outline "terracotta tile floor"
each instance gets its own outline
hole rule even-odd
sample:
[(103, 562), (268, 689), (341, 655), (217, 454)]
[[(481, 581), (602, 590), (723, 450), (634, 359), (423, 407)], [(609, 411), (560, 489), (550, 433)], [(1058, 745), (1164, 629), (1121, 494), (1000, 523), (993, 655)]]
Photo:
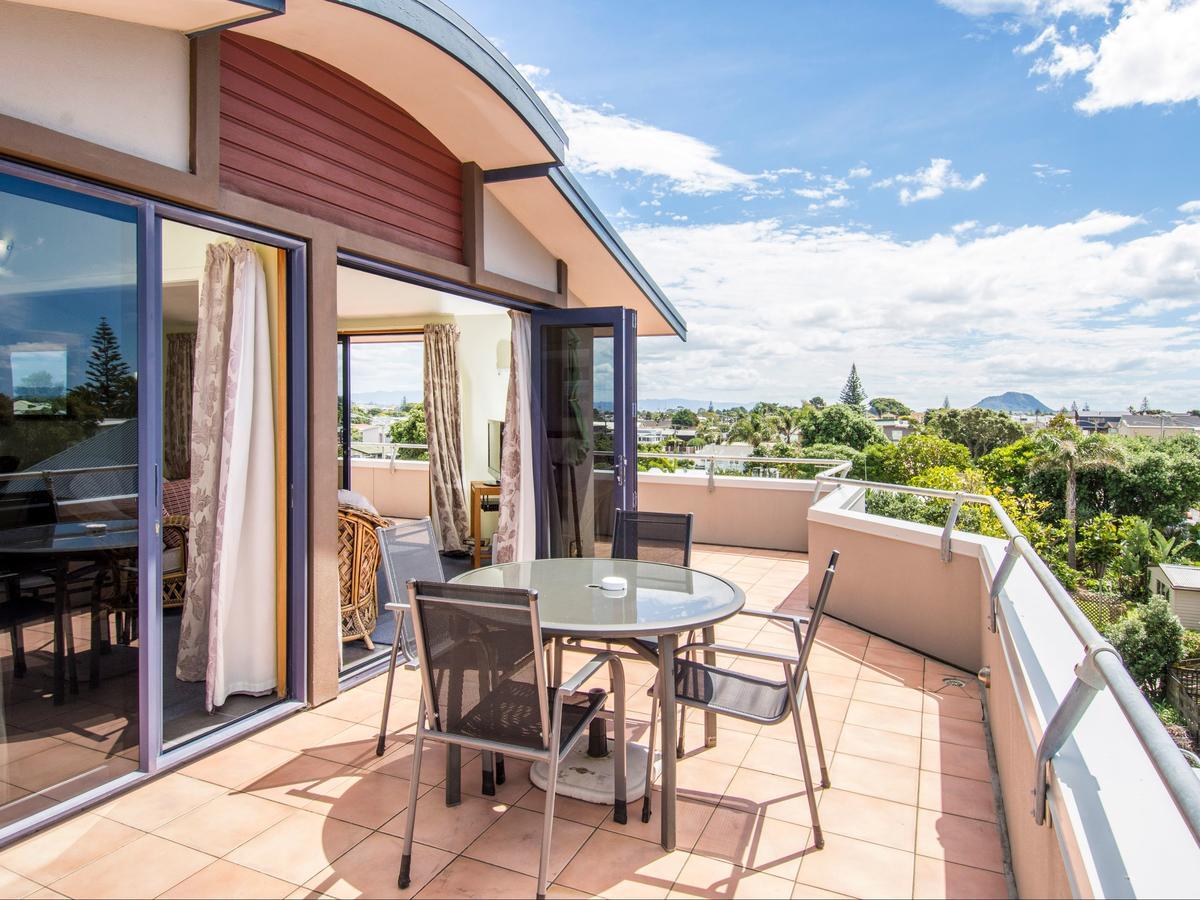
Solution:
[[(818, 793), (827, 846), (816, 851), (790, 723), (766, 729), (722, 718), (717, 748), (703, 749), (700, 717), (687, 722), (688, 753), (679, 766), (678, 849), (669, 855), (658, 846), (658, 818), (643, 826), (634, 803), (629, 825), (616, 826), (603, 808), (561, 801), (554, 833), (552, 896), (659, 897), (1005, 897), (1007, 891), (978, 699), (972, 688), (946, 687), (941, 680), (951, 669), (834, 620), (826, 619), (812, 662), (817, 706), (834, 786)], [(395, 885), (407, 802), (418, 678), (406, 670), (398, 675), (387, 754), (375, 757), (373, 732), (384, 690), (382, 676), (317, 709), (304, 712), (0, 853), (0, 896), (322, 897), (401, 896)], [(521, 897), (533, 895), (542, 794), (529, 785), (526, 765), (511, 759), (506, 782), (494, 799), (481, 795), (478, 761), (464, 752), (463, 804), (447, 810), (440, 799), (445, 757), (434, 744), (423, 765), (411, 894), (422, 897)], [(799, 612), (807, 607), (808, 561), (802, 554), (701, 545), (693, 565), (733, 579), (745, 588), (751, 605)], [(776, 624), (740, 617), (717, 628), (724, 642), (786, 649), (791, 637)], [(633, 739), (643, 739), (651, 667), (627, 663)]]

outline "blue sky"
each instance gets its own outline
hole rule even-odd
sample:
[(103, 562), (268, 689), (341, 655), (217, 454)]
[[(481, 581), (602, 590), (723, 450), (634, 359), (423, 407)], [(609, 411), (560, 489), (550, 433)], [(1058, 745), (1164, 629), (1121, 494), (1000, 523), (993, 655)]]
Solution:
[(640, 342), (642, 397), (789, 401), (835, 393), (855, 361), (870, 393), (897, 396), (916, 406), (973, 403), (986, 393), (1027, 389), (1048, 403), (1122, 407), (1141, 400), (1187, 410), (1200, 402), (1200, 0), (971, 0), (755, 4), (526, 2), (515, 4), (460, 0), (454, 6), (522, 68), (571, 136), (570, 165), (689, 320), (692, 334), (687, 347), (659, 339)]

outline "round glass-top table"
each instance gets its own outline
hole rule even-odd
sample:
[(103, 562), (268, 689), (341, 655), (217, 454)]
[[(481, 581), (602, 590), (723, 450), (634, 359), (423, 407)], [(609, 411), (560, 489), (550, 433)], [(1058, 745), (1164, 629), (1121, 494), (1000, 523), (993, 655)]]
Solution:
[[(552, 636), (628, 642), (636, 638), (656, 637), (662, 714), (661, 743), (661, 842), (666, 850), (675, 849), (677, 712), (675, 694), (674, 659), (680, 633), (703, 628), (706, 642), (712, 642), (712, 626), (737, 614), (746, 603), (743, 589), (720, 577), (684, 567), (639, 560), (583, 558), (565, 558), (500, 564), (472, 570), (453, 578), (452, 582), (482, 586), (532, 589), (538, 592), (538, 612), (543, 632)], [(602, 579), (613, 576), (625, 579), (627, 587), (621, 593), (601, 589)], [(706, 742), (715, 743), (715, 718), (706, 716)], [(652, 747), (647, 765), (654, 762)]]
[[(554, 635), (606, 640), (619, 640), (679, 633), (711, 626), (736, 614), (744, 606), (745, 596), (740, 587), (716, 576), (675, 565), (635, 560), (586, 558), (582, 559), (550, 559), (500, 564), (472, 570), (454, 578), (453, 582), (482, 586), (530, 589), (538, 591), (538, 611), (543, 631)], [(605, 577), (624, 578), (628, 587), (622, 592), (605, 591), (599, 586)]]

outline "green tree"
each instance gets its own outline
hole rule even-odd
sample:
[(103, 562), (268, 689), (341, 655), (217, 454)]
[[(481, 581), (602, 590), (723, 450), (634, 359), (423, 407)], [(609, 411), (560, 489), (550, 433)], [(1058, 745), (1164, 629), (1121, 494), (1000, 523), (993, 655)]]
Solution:
[(922, 434), (910, 434), (895, 444), (877, 444), (869, 446), (863, 451), (863, 464), (871, 480), (900, 484), (911, 484), (913, 479), (934, 468), (945, 467), (962, 470), (969, 468), (971, 461), (968, 451), (964, 446), (936, 435)]
[(1124, 462), (1124, 455), (1119, 447), (1103, 436), (1095, 434), (1086, 435), (1076, 426), (1068, 422), (1065, 416), (1059, 415), (1052, 420), (1051, 425), (1037, 435), (1038, 452), (1033, 461), (1032, 470), (1052, 469), (1064, 472), (1066, 477), (1064, 503), (1066, 512), (1068, 545), (1067, 560), (1070, 567), (1077, 568), (1076, 540), (1078, 519), (1077, 504), (1077, 480), (1080, 472), (1118, 466)]
[(858, 408), (842, 404), (838, 404), (821, 409), (812, 409), (803, 432), (803, 444), (807, 446), (815, 444), (844, 444), (860, 450), (871, 444), (885, 443), (886, 439), (879, 427)]
[(778, 427), (773, 417), (765, 415), (759, 412), (749, 412), (737, 420), (730, 432), (730, 442), (743, 441), (756, 448), (763, 443), (771, 440), (778, 434)]
[(823, 397), (816, 395), (809, 400), (809, 404), (816, 409), (821, 409), (825, 408), (827, 404)]
[(856, 368), (856, 364), (852, 364), (847, 380), (839, 396), (839, 402), (845, 405), (860, 408), (866, 403), (867, 396)]
[(1008, 413), (976, 407), (964, 409), (944, 409), (931, 410), (925, 417), (926, 430), (966, 446), (970, 452), (972, 458), (976, 459), (992, 450), (1012, 443), (1022, 437), (1023, 429)]
[(1183, 628), (1164, 597), (1153, 597), (1146, 603), (1138, 605), (1106, 630), (1106, 636), (1121, 655), (1130, 674), (1143, 690), (1152, 697), (1161, 697), (1170, 668), (1178, 662), (1182, 655)]
[(880, 397), (871, 400), (869, 404), (869, 409), (876, 414), (882, 416), (891, 416), (898, 417), (911, 415), (913, 410), (897, 399), (885, 397)]
[(1022, 437), (1011, 443), (997, 448), (983, 455), (977, 460), (977, 464), (987, 475), (994, 484), (1002, 485), (1020, 493), (1027, 491), (1029, 471), (1033, 460), (1038, 454), (1038, 446), (1035, 440), (1029, 437)]
[(1110, 567), (1120, 558), (1122, 547), (1120, 520), (1108, 513), (1101, 513), (1080, 524), (1077, 550), (1080, 564), (1090, 570), (1093, 576), (1098, 579), (1104, 578)]
[(799, 440), (809, 417), (807, 413), (802, 409), (794, 407), (783, 407), (775, 417), (779, 433), (788, 444)]
[(74, 389), (74, 393), (88, 405), (96, 409), (102, 418), (131, 418), (137, 414), (137, 402), (136, 381), (123, 357), (116, 334), (102, 315), (91, 339), (92, 349), (86, 370), (87, 378), (83, 384)]
[(679, 428), (691, 428), (697, 426), (700, 420), (697, 414), (690, 410), (681, 408), (673, 412), (671, 416), (671, 422), (674, 427)]
[(1145, 519), (1136, 516), (1125, 518), (1122, 533), (1120, 553), (1114, 564), (1117, 591), (1123, 598), (1136, 603), (1143, 603), (1150, 598), (1149, 569), (1156, 561), (1151, 527)]
[[(402, 444), (426, 444), (428, 440), (425, 414), (423, 406), (412, 406), (405, 418), (392, 423), (389, 433), (391, 443)], [(397, 448), (396, 459), (428, 459), (428, 454), (427, 450), (404, 448)]]

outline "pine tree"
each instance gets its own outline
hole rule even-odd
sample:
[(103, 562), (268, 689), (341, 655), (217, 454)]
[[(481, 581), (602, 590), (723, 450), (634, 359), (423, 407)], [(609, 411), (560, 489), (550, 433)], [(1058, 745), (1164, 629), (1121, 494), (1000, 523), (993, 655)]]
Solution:
[(78, 390), (89, 404), (95, 407), (103, 417), (121, 418), (136, 415), (136, 381), (121, 353), (117, 336), (105, 317), (101, 317), (91, 340), (92, 346), (91, 355), (87, 365), (87, 379)]
[(1148, 397), (1144, 397), (1141, 404), (1140, 412), (1144, 414), (1149, 410), (1149, 404)]
[(946, 394), (943, 401), (942, 408), (947, 409), (951, 408), (949, 398)]
[(839, 396), (839, 401), (843, 404), (861, 408), (866, 402), (868, 398), (856, 369), (856, 364), (852, 364), (848, 378)]

